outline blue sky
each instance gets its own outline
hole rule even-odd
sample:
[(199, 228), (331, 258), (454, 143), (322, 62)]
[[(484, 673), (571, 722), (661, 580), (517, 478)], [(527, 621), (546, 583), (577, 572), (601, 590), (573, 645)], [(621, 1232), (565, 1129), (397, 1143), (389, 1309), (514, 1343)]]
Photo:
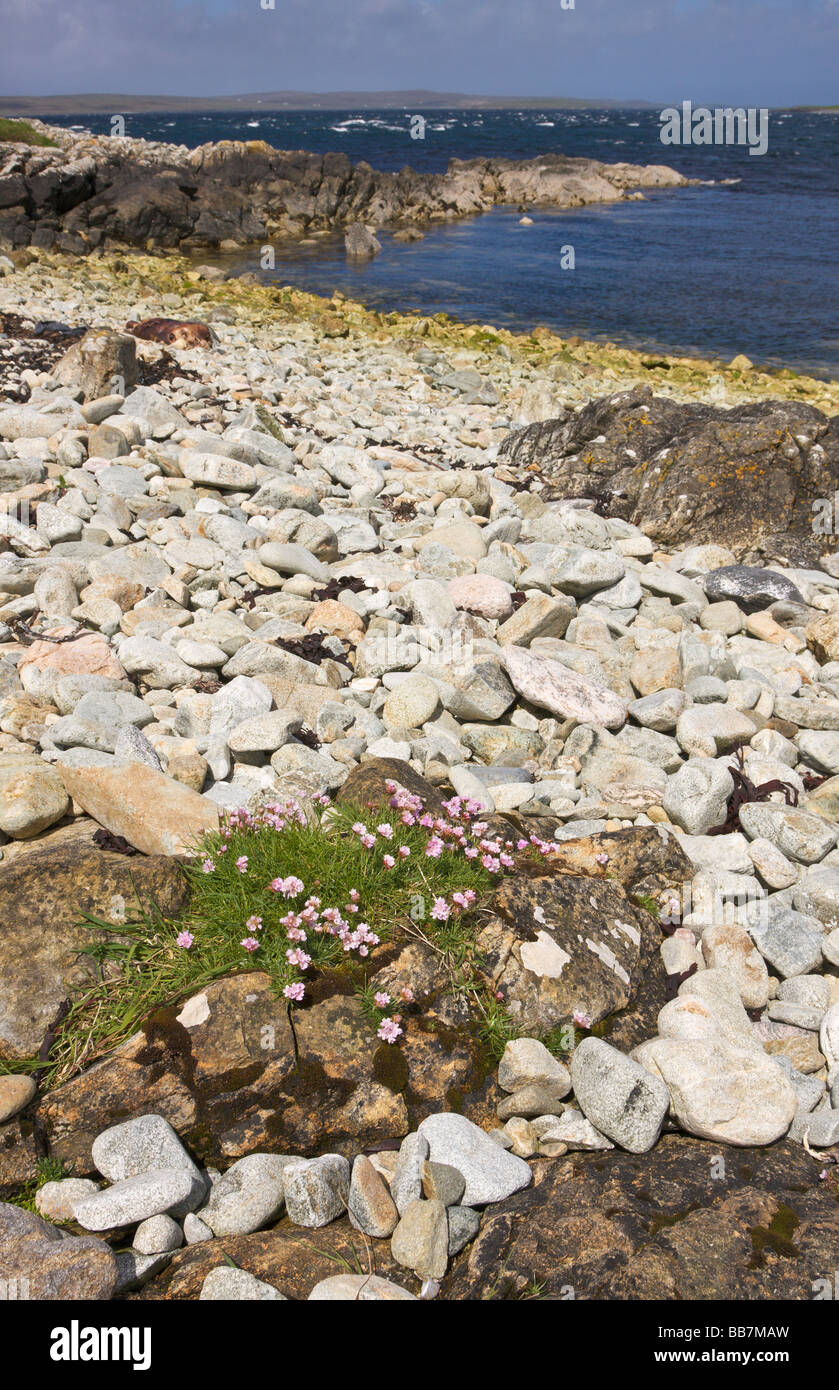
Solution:
[(839, 0), (575, 0), (574, 10), (562, 9), (562, 0), (275, 0), (275, 9), (264, 9), (265, 0), (0, 0), (0, 92), (6, 94), (105, 92), (199, 95), (293, 88), (312, 91), (428, 88), (490, 94), (553, 95), (756, 105), (839, 102)]

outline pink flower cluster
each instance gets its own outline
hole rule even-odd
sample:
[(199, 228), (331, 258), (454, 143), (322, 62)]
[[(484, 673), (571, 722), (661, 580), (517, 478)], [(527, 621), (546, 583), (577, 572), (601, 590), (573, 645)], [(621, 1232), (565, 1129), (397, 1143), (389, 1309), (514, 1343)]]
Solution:
[[(390, 994), (380, 989), (373, 995), (373, 1002), (382, 1015), (377, 1028), (377, 1038), (389, 1044), (395, 1043), (404, 1032), (402, 1025), (402, 1015), (394, 1012), (395, 1002)], [(401, 996), (405, 1002), (413, 1002), (414, 996), (410, 988), (402, 989)]]
[[(411, 856), (410, 845), (399, 843), (399, 828), (419, 828), (426, 832), (425, 858), (439, 860), (443, 855), (460, 854), (468, 861), (478, 861), (489, 874), (498, 875), (515, 866), (514, 853), (530, 852), (547, 859), (560, 847), (535, 835), (514, 840), (489, 835), (483, 807), (479, 801), (455, 796), (442, 802), (443, 816), (427, 811), (421, 798), (390, 779), (386, 784), (394, 817), (369, 828), (362, 820), (354, 823), (351, 830), (366, 850), (381, 849), (380, 863), (389, 871)], [(312, 963), (311, 949), (304, 949), (311, 934), (333, 936), (346, 952), (365, 958), (380, 940), (365, 921), (356, 921), (361, 912), (359, 891), (352, 888), (344, 908), (324, 907), (317, 896), (305, 897), (305, 883), (294, 874), (273, 879), (264, 890), (289, 902), (289, 911), (279, 920), (287, 938), (286, 961), (291, 970), (304, 973)], [(297, 800), (269, 805), (253, 813), (244, 808), (225, 815), (215, 859), (209, 852), (197, 861), (201, 874), (215, 873), (219, 857), (227, 853), (234, 832), (269, 830), (279, 833), (296, 825), (306, 826), (308, 817)], [(433, 898), (429, 917), (440, 924), (475, 908), (477, 894), (471, 889)], [(373, 1000), (381, 1015), (377, 1037), (390, 1044), (403, 1035), (402, 1017), (390, 995), (380, 989)], [(255, 913), (246, 919), (241, 947), (250, 954), (260, 949), (263, 917)], [(297, 1004), (305, 998), (305, 983), (293, 978), (282, 990), (288, 1000)], [(240, 854), (234, 867), (242, 876), (253, 875), (248, 854)], [(190, 950), (195, 939), (189, 931), (181, 931), (175, 940), (179, 948)], [(414, 1002), (411, 989), (401, 991), (403, 1003)], [(315, 797), (321, 807), (329, 805), (329, 797)], [(606, 855), (598, 857), (598, 863), (609, 862)]]
[(292, 875), (284, 879), (276, 878), (269, 883), (268, 887), (271, 892), (279, 894), (288, 899), (294, 898), (300, 895), (304, 890), (304, 884), (300, 879)]
[[(358, 836), (360, 842), (365, 849), (373, 849), (377, 844), (379, 840), (389, 843), (393, 841), (394, 829), (390, 823), (383, 823), (375, 827), (375, 831), (371, 831), (363, 822), (355, 822), (352, 827), (353, 833)], [(382, 857), (382, 862), (385, 868), (390, 869), (394, 868), (398, 858), (403, 860), (409, 857), (411, 852), (409, 846), (403, 844), (398, 846), (394, 845), (396, 856), (388, 852), (384, 853)]]
[(425, 848), (425, 857), (439, 859), (446, 850), (460, 852), (469, 861), (480, 860), (482, 867), (492, 874), (499, 874), (514, 867), (515, 861), (512, 851), (534, 850), (545, 859), (556, 852), (559, 846), (533, 835), (527, 840), (520, 838), (515, 842), (511, 839), (485, 838), (489, 824), (477, 818), (484, 812), (481, 803), (471, 799), (455, 796), (441, 803), (446, 817), (436, 817), (425, 811), (421, 798), (399, 786), (390, 779), (386, 784), (392, 809), (399, 812), (402, 823), (407, 826), (418, 826), (431, 832)]

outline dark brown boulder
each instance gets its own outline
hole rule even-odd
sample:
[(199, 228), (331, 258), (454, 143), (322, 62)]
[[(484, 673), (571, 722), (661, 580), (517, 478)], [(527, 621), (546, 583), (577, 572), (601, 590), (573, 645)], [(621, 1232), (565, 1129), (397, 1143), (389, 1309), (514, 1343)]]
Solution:
[[(353, 805), (369, 810), (388, 804), (391, 794), (385, 784), (391, 780), (409, 792), (420, 797), (426, 809), (436, 816), (446, 817), (442, 803), (454, 796), (452, 787), (439, 788), (422, 777), (406, 761), (390, 758), (375, 758), (362, 763), (353, 769), (334, 798), (338, 804)], [(493, 814), (483, 817), (487, 837), (515, 838), (516, 830), (514, 818)]]
[[(362, 1149), (397, 1143), (430, 1112), (446, 1104), (478, 1120), (489, 1116), (497, 1100), (492, 1063), (473, 1028), (446, 1013), (444, 1004), (425, 1001), (405, 1021), (405, 1036), (397, 1046), (380, 1042), (347, 977), (322, 975), (309, 986), (310, 1002), (294, 1011), (292, 1028), (286, 1004), (264, 972), (248, 972), (212, 983), (185, 1006), (156, 1010), (134, 1037), (107, 1057), (45, 1097), (38, 1110), (52, 1153), (66, 1162), (78, 1176), (90, 1174), (92, 1140), (104, 1128), (141, 1113), (163, 1114), (198, 1158), (225, 1167), (236, 1158), (257, 1151), (313, 1155), (327, 1151), (354, 1155)], [(437, 994), (441, 985), (411, 961), (411, 977), (421, 992), (423, 978)]]
[(824, 1277), (832, 1280), (839, 1240), (839, 1212), (835, 1177), (819, 1182), (820, 1166), (797, 1144), (782, 1142), (765, 1149), (732, 1149), (668, 1134), (646, 1155), (572, 1153), (563, 1159), (534, 1163), (534, 1185), (486, 1211), (477, 1239), (455, 1263), (443, 1287), (444, 1298), (509, 1300), (521, 1296), (538, 1280), (547, 1300), (811, 1300)]
[(338, 803), (373, 808), (387, 803), (391, 795), (386, 786), (388, 780), (394, 781), (409, 792), (422, 798), (425, 805), (433, 814), (442, 814), (442, 802), (447, 796), (420, 775), (406, 762), (392, 758), (373, 758), (355, 767), (342, 785), (335, 798)]
[(658, 946), (662, 935), (653, 924), (650, 931), (643, 936), (639, 963), (633, 982), (634, 986), (629, 1003), (604, 1020), (597, 1029), (597, 1034), (621, 1052), (628, 1053), (636, 1046), (656, 1035), (658, 1015), (670, 996), (679, 978), (667, 975)]
[(373, 990), (383, 990), (397, 1000), (405, 987), (412, 991), (417, 1003), (402, 1008), (402, 1023), (405, 1035), (398, 1048), (382, 1044), (373, 1060), (378, 1074), (391, 1076), (393, 1085), (402, 1080), (404, 1096), (413, 1128), (427, 1115), (441, 1109), (458, 1111), (478, 1125), (496, 1125), (495, 1109), (503, 1097), (496, 1078), (496, 1065), (481, 1036), (478, 1013), (470, 1004), (470, 995), (454, 988), (451, 973), (438, 953), (419, 939), (399, 939), (387, 950), (391, 959), (372, 976), (370, 983)]
[(165, 914), (175, 914), (187, 901), (187, 884), (176, 860), (163, 856), (128, 856), (98, 847), (93, 838), (98, 826), (86, 818), (19, 846), (0, 863), (0, 1000), (0, 1057), (25, 1058), (37, 1052), (46, 1030), (64, 1000), (97, 977), (95, 962), (81, 952), (96, 939), (96, 931), (83, 923), (85, 913), (118, 927), (154, 903)]
[(788, 532), (812, 539), (812, 502), (831, 495), (839, 484), (839, 429), (836, 422), (806, 403), (759, 401), (728, 409), (700, 404), (683, 404), (653, 395), (649, 387), (638, 387), (590, 402), (570, 418), (545, 421), (514, 431), (501, 445), (500, 460), (519, 469), (536, 467), (552, 486), (557, 497), (601, 497), (614, 513), (632, 521), (663, 547), (712, 542), (731, 547), (740, 558), (765, 544), (767, 537)]

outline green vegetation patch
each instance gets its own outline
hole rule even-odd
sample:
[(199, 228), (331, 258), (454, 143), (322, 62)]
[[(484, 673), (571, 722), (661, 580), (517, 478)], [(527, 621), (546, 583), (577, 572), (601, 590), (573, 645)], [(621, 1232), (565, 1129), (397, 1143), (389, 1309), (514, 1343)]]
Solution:
[(221, 828), (202, 837), (184, 871), (191, 885), (190, 905), (181, 919), (173, 921), (152, 910), (119, 927), (87, 915), (83, 922), (97, 935), (85, 951), (99, 963), (102, 979), (75, 1000), (54, 1041), (49, 1058), (0, 1063), (0, 1071), (41, 1071), (40, 1089), (52, 1089), (130, 1037), (154, 1011), (190, 996), (223, 976), (250, 971), (266, 972), (289, 1008), (305, 1004), (314, 972), (341, 972), (382, 1043), (395, 1043), (403, 1033), (399, 1011), (412, 997), (395, 999), (367, 987), (376, 948), (387, 941), (396, 927), (431, 946), (446, 966), (453, 988), (479, 995), (473, 980), (474, 914), (513, 859), (497, 841), (481, 839), (485, 826), (455, 797), (445, 817), (427, 815), (420, 800), (394, 786), (395, 795), (378, 809), (291, 803), (266, 807), (258, 813), (234, 812), (224, 817)]
[(48, 147), (56, 147), (56, 142), (37, 130), (29, 122), (5, 118), (0, 118), (0, 143), (21, 143), (33, 146)]
[[(503, 997), (486, 984), (476, 943), (478, 914), (502, 876), (516, 871), (520, 858), (548, 857), (557, 847), (537, 839), (501, 840), (490, 834), (479, 804), (452, 797), (437, 815), (427, 811), (420, 798), (388, 782), (389, 799), (376, 808), (330, 804), (326, 797), (225, 814), (219, 829), (202, 836), (184, 868), (191, 889), (187, 909), (177, 921), (152, 910), (118, 927), (87, 915), (83, 920), (95, 936), (85, 952), (99, 964), (98, 982), (74, 1000), (53, 1041), (48, 1058), (0, 1063), (0, 1070), (39, 1072), (41, 1090), (53, 1089), (132, 1036), (147, 1020), (224, 976), (256, 971), (268, 973), (277, 996), (291, 1010), (317, 1001), (323, 980), (342, 981), (346, 992), (355, 994), (370, 1025), (380, 1076), (394, 1092), (404, 1088), (408, 1076), (400, 1058), (387, 1059), (386, 1052), (404, 1035), (403, 1010), (418, 1003), (409, 984), (392, 996), (369, 981), (380, 965), (376, 950), (394, 935), (419, 941), (436, 954), (451, 992), (467, 996), (490, 1064), (521, 1031), (508, 1015)], [(574, 1046), (576, 1031), (572, 1024), (549, 1033), (543, 1041), (558, 1056)]]

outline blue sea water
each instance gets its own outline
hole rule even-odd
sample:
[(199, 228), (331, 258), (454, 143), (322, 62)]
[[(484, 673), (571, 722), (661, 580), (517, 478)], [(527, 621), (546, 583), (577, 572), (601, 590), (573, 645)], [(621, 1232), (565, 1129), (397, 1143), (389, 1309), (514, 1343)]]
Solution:
[[(541, 322), (561, 333), (657, 350), (728, 358), (741, 351), (760, 364), (839, 376), (839, 112), (772, 111), (767, 154), (755, 157), (743, 146), (663, 146), (658, 110), (425, 110), (425, 139), (411, 139), (411, 109), (370, 111), (299, 111), (126, 115), (126, 134), (192, 146), (221, 139), (263, 139), (283, 149), (340, 150), (379, 169), (443, 170), (452, 157), (496, 156), (525, 158), (552, 153), (643, 163), (667, 163), (705, 186), (646, 195), (644, 200), (558, 212), (531, 210), (534, 226), (521, 227), (517, 209), (496, 209), (485, 216), (433, 228), (421, 242), (401, 243), (382, 232), (383, 252), (361, 267), (346, 262), (341, 237), (322, 238), (315, 247), (282, 248), (270, 278), (318, 293), (339, 289), (377, 309), (448, 313), (461, 319), (526, 331)], [(58, 124), (109, 131), (108, 117), (47, 118)], [(574, 247), (574, 270), (561, 270), (562, 247)]]

